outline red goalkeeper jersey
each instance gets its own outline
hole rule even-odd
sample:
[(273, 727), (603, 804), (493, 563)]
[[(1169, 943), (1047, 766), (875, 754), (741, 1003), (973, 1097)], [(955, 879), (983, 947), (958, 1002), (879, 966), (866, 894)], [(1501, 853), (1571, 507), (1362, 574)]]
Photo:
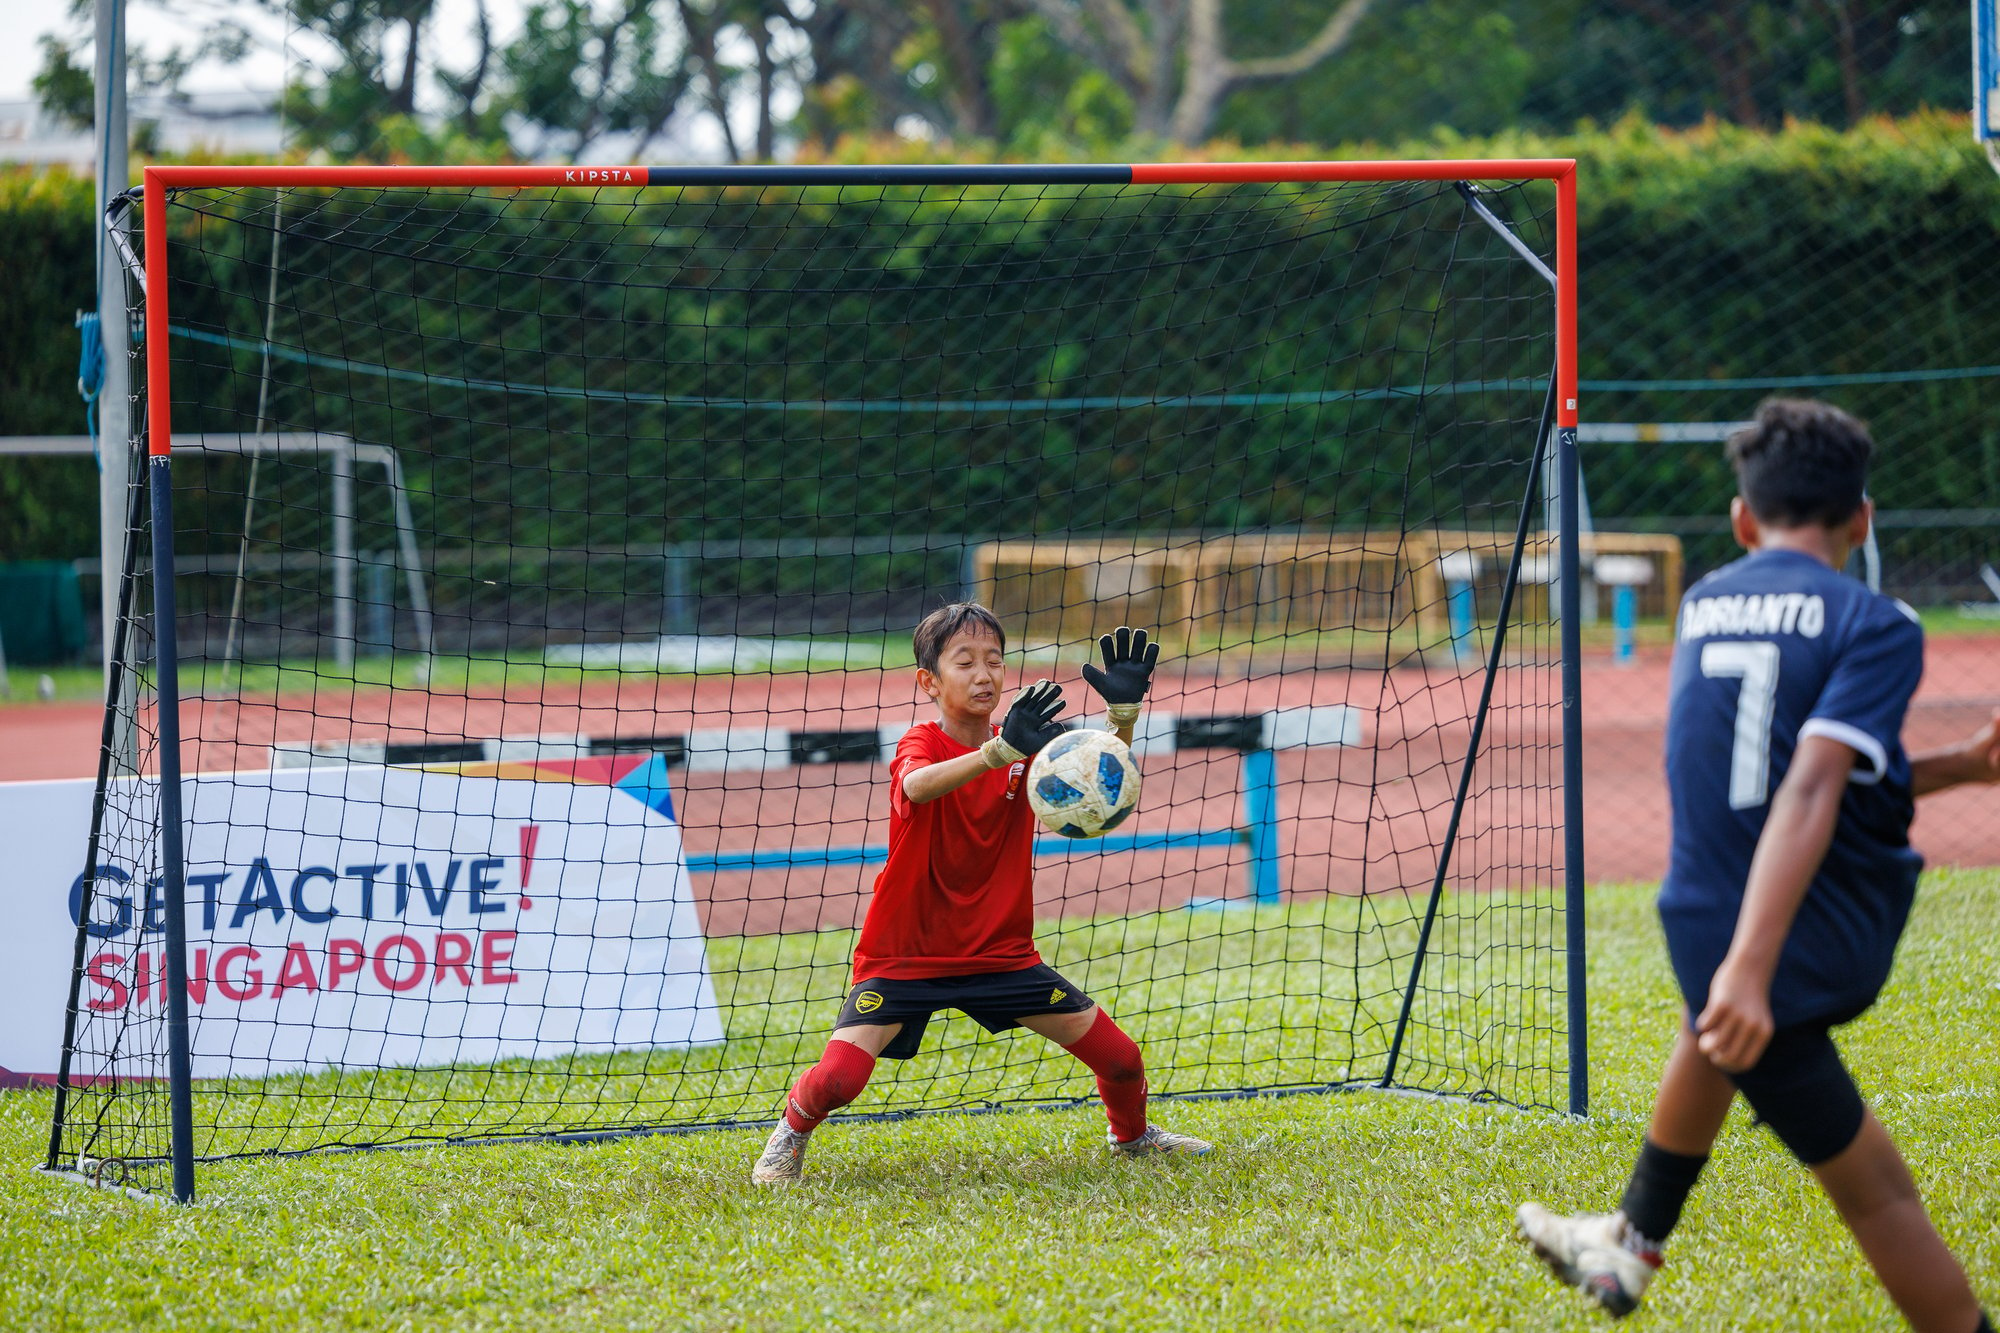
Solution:
[(1035, 823), (1024, 791), (1025, 762), (994, 770), (927, 804), (913, 804), (903, 792), (904, 779), (914, 770), (972, 752), (932, 721), (914, 726), (899, 743), (892, 763), (889, 859), (878, 876), (855, 954), (855, 981), (946, 977), (1024, 969), (1042, 962), (1033, 942), (1032, 849)]

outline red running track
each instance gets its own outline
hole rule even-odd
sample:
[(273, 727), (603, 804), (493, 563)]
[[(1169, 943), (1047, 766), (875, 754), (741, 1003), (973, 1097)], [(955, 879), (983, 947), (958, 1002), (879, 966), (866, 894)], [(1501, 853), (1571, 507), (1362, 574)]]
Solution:
[[(1429, 887), (1477, 697), (1477, 680), (1447, 669), (1318, 669), (1248, 678), (1162, 678), (1153, 706), (1185, 715), (1239, 714), (1306, 705), (1348, 704), (1362, 711), (1365, 746), (1280, 752), (1280, 842), (1290, 892), (1424, 891)], [(203, 771), (262, 767), (272, 742), (577, 734), (636, 737), (714, 727), (854, 730), (928, 715), (906, 673), (848, 672), (762, 676), (647, 678), (583, 686), (429, 694), (329, 684), (312, 695), (263, 701), (197, 700), (184, 705), (184, 764)], [(1592, 881), (1659, 879), (1664, 866), (1667, 818), (1660, 754), (1666, 699), (1665, 653), (1623, 668), (1601, 659), (1585, 664), (1585, 850)], [(1550, 672), (1505, 675), (1450, 880), (1470, 888), (1551, 882), (1561, 866), (1557, 749)], [(882, 766), (843, 764), (744, 772), (679, 774), (680, 811), (691, 851), (881, 843), (887, 836)], [(1037, 890), (1048, 913), (1139, 911), (1245, 888), (1243, 849), (1213, 849), (1042, 861)], [(808, 868), (708, 876), (700, 886), (711, 934), (858, 923), (873, 867)], [(1936, 637), (1905, 739), (1917, 750), (1970, 734), (2000, 705), (2000, 637)], [(1148, 757), (1141, 829), (1224, 828), (1238, 824), (1239, 757), (1223, 750)], [(0, 780), (89, 776), (102, 720), (95, 705), (26, 705), (0, 710)], [(1934, 864), (2000, 864), (2000, 790), (1945, 793), (1922, 804), (1916, 837)], [(1086, 697), (1080, 681), (1059, 675), (1071, 701)]]

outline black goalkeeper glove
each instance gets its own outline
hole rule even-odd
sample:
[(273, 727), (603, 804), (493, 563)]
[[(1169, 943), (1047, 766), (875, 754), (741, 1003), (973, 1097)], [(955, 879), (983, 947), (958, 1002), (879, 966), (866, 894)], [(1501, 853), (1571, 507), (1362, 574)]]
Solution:
[(1105, 635), (1098, 641), (1104, 665), (1102, 669), (1088, 664), (1081, 669), (1085, 680), (1105, 700), (1114, 721), (1129, 722), (1134, 719), (1147, 692), (1160, 650), (1158, 643), (1149, 643), (1147, 631), (1120, 627), (1112, 634)]
[(980, 748), (989, 767), (998, 768), (1018, 761), (1037, 752), (1063, 733), (1067, 729), (1054, 719), (1064, 706), (1061, 689), (1051, 681), (1043, 679), (1020, 691), (1002, 722), (1000, 734)]

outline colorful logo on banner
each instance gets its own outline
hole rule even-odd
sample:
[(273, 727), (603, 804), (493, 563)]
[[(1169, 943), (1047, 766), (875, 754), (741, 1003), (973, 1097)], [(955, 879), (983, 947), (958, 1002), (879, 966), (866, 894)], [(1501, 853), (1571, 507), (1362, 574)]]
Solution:
[[(187, 990), (194, 1004), (274, 998), (287, 990), (308, 992), (366, 985), (370, 980), (391, 995), (426, 988), (515, 986), (522, 978), (510, 965), (518, 935), (516, 918), (535, 909), (530, 891), (542, 824), (522, 822), (514, 856), (409, 854), (405, 859), (288, 866), (258, 854), (243, 864), (189, 865), (187, 926), (191, 947)], [(102, 1012), (166, 1001), (166, 957), (156, 938), (164, 932), (165, 900), (157, 874), (136, 892), (133, 871), (109, 861), (99, 868), (87, 935), (126, 946), (102, 949), (87, 960), (84, 1006)], [(664, 761), (655, 755), (625, 755), (573, 760), (424, 765), (425, 773), (612, 788), (672, 821), (673, 810)], [(250, 937), (284, 934), (287, 917), (296, 925), (329, 927), (323, 948), (292, 938), (280, 950), (248, 943)], [(69, 888), (71, 922), (80, 924), (86, 876), (79, 874)], [(375, 922), (393, 923), (402, 929), (368, 938), (364, 933)]]
[[(256, 773), (194, 775), (185, 781), (187, 994), (194, 1017), (197, 1073), (250, 1072), (348, 1063), (353, 1034), (366, 1037), (369, 1064), (454, 1062), (568, 1050), (680, 1045), (722, 1038), (663, 758), (648, 754), (572, 760), (411, 766), (337, 765)], [(79, 1006), (92, 1013), (163, 1009), (168, 995), (164, 892), (158, 877), (108, 860), (100, 865), (83, 929), (90, 940)], [(83, 876), (66, 886), (71, 929), (85, 913)], [(141, 807), (156, 794), (136, 782), (124, 798)]]

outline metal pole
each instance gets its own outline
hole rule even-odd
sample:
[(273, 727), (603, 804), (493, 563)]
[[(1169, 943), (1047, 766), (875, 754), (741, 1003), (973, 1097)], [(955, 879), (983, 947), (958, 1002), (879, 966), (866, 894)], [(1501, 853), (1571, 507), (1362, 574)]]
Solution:
[(1567, 425), (1556, 430), (1559, 485), (1559, 531), (1562, 749), (1569, 1113), (1579, 1116), (1588, 1114), (1588, 1068), (1584, 870), (1581, 689), (1580, 662), (1580, 472), (1576, 427)]
[(391, 489), (400, 557), (405, 571), (421, 651), (427, 660), (434, 655), (433, 618), (416, 541), (413, 520), (398, 454), (392, 449), (383, 447), (384, 463)]
[(1862, 549), (1863, 577), (1870, 590), (1877, 593), (1881, 592), (1882, 574), (1882, 565), (1880, 549), (1875, 524), (1871, 521)]
[(354, 455), (352, 441), (344, 441), (331, 454), (333, 574), (332, 604), (335, 663), (343, 669), (351, 670), (354, 662), (355, 638), (355, 591), (356, 573), (354, 491)]
[(150, 460), (147, 477), (152, 526), (156, 668), (156, 736), (161, 826), (161, 866), (167, 940), (166, 997), (169, 1071), (170, 1139), (174, 1198), (187, 1203), (194, 1195), (190, 1038), (187, 1009), (184, 847), (182, 837), (178, 664), (170, 464), (172, 431), (171, 360), (166, 331), (169, 326), (168, 254), (166, 232), (166, 188), (148, 168), (144, 198), (144, 249), (146, 344), (146, 451)]
[[(129, 331), (125, 269), (105, 219), (108, 208), (130, 186), (124, 0), (96, 0), (94, 54), (96, 159), (97, 308), (103, 355), (103, 382), (96, 402), (99, 464), (100, 608), (106, 691), (120, 722), (111, 738), (117, 767), (128, 772), (136, 762), (132, 674), (115, 672), (112, 660), (126, 546), (125, 528), (132, 504)], [(115, 681), (123, 679), (122, 698), (109, 695)]]
[(699, 634), (699, 607), (694, 595), (695, 556), (691, 552), (700, 548), (690, 543), (669, 542), (664, 548), (662, 636), (683, 636)]
[(185, 914), (185, 860), (183, 837), (174, 559), (169, 456), (155, 453), (150, 459), (149, 474), (153, 545), (157, 707), (162, 889), (164, 897), (171, 1156), (174, 1199), (185, 1204), (194, 1198), (193, 1133), (190, 1036), (187, 987), (187, 938)]
[[(1546, 531), (1553, 532), (1561, 531), (1561, 496), (1570, 492), (1559, 489), (1559, 437), (1552, 432), (1545, 441), (1544, 476), (1548, 484), (1544, 502)], [(1574, 529), (1584, 535), (1595, 531), (1580, 463), (1574, 489), (1578, 514)], [(1580, 583), (1577, 589), (1580, 623), (1594, 625), (1597, 621), (1596, 581), (1591, 580), (1586, 584)], [(1558, 560), (1557, 588), (1552, 589), (1560, 604), (1564, 596), (1562, 580), (1571, 577), (1570, 572), (1561, 568)], [(1584, 578), (1579, 561), (1577, 577)]]
[(1578, 413), (1578, 298), (1577, 175), (1574, 169), (1557, 177), (1557, 266), (1558, 458), (1562, 503), (1559, 562), (1564, 568), (1561, 621), (1564, 848), (1570, 1113), (1580, 1116), (1588, 1113), (1588, 1017), (1586, 983), (1580, 649), (1580, 538), (1586, 521), (1577, 443)]
[(395, 558), (393, 552), (369, 550), (359, 553), (361, 568), (360, 645), (366, 648), (369, 656), (394, 656), (394, 592)]

